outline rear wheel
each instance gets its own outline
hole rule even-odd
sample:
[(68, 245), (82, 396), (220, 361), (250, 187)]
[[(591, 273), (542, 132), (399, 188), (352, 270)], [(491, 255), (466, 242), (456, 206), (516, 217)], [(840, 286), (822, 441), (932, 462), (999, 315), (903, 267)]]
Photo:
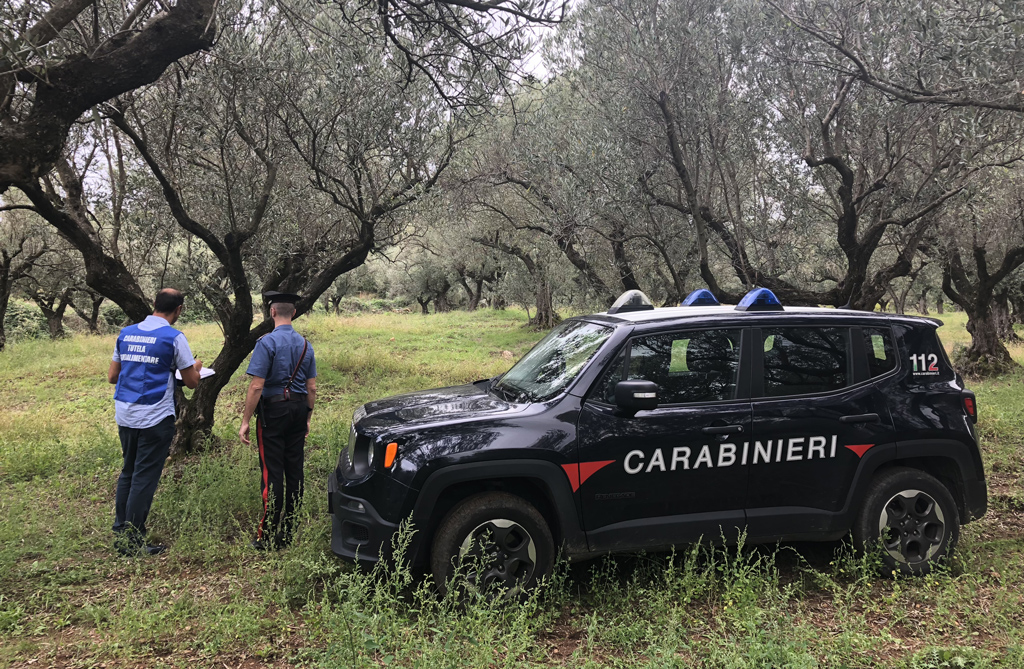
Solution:
[(886, 470), (875, 478), (867, 494), (853, 530), (854, 543), (864, 551), (877, 552), (886, 568), (886, 574), (895, 571), (908, 575), (923, 575), (952, 554), (959, 537), (960, 523), (957, 507), (948, 489), (934, 477), (922, 471), (906, 468)]
[(435, 581), (444, 593), (457, 584), (468, 592), (483, 592), (490, 596), (519, 594), (531, 589), (553, 569), (554, 547), (551, 532), (540, 513), (522, 498), (504, 492), (490, 492), (474, 496), (457, 505), (443, 520), (434, 538), (431, 555), (431, 566)]

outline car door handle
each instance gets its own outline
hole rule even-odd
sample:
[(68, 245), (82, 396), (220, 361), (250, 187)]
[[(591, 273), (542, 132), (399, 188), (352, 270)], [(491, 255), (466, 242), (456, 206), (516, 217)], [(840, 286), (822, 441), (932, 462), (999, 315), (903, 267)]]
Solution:
[(876, 413), (867, 413), (869, 414), (851, 415), (843, 416), (839, 418), (839, 422), (848, 424), (855, 423), (870, 423), (879, 422), (879, 415)]
[(743, 432), (743, 425), (721, 425), (719, 426), (710, 426), (702, 428), (702, 432), (708, 434), (726, 434), (739, 433)]

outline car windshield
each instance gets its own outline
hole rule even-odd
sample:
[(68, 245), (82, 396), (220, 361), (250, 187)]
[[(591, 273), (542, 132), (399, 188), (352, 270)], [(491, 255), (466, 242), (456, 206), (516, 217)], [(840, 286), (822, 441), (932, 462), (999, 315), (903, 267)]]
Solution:
[(493, 390), (499, 395), (510, 401), (544, 401), (560, 393), (578, 374), (612, 333), (612, 328), (582, 321), (566, 321), (555, 328), (518, 362), (494, 385)]

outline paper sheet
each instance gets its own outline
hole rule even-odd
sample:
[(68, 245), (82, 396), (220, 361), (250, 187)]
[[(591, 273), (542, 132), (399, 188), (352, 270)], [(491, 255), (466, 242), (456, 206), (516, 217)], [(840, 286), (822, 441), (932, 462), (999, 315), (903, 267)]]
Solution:
[[(204, 379), (215, 374), (214, 370), (210, 368), (202, 367), (200, 371), (200, 379)], [(175, 378), (180, 381), (182, 378), (180, 370), (175, 372)]]

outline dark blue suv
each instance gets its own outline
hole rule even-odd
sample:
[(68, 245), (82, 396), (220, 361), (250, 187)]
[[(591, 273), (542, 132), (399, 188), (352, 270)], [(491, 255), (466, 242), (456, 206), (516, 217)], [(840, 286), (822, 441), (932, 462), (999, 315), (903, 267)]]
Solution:
[(370, 402), (355, 412), (348, 446), (329, 482), (329, 506), (333, 519), (332, 550), (345, 557), (372, 563), (388, 554), (401, 521), (411, 519), (415, 533), (405, 556), (415, 564), (428, 565), (441, 587), (471, 558), (469, 581), (525, 589), (551, 570), (557, 552), (573, 560), (619, 551), (658, 550), (703, 539), (733, 541), (745, 532), (747, 542), (838, 539), (849, 533), (858, 547), (877, 552), (890, 570), (921, 575), (953, 551), (961, 525), (985, 514), (987, 493), (975, 427), (978, 405), (944, 354), (933, 319), (823, 308), (783, 308), (770, 291), (752, 291), (737, 307), (721, 306), (708, 291), (697, 291), (680, 307), (655, 309), (640, 292), (626, 293), (608, 312), (569, 319), (557, 326), (503, 376), (462, 386), (413, 393)]

